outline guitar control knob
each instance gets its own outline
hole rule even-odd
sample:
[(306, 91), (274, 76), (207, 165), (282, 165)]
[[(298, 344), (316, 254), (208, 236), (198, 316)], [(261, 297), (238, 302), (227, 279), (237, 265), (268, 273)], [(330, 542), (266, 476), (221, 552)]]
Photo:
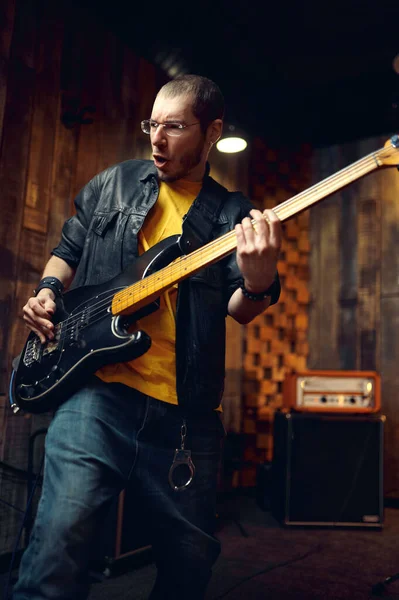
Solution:
[(17, 392), (20, 398), (28, 398), (32, 397), (35, 393), (35, 389), (33, 386), (29, 386), (19, 385), (17, 388)]

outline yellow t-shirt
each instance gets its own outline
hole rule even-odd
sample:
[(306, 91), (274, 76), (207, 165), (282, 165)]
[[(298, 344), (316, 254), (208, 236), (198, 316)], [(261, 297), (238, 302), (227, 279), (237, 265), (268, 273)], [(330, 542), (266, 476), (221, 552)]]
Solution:
[[(177, 292), (177, 284), (160, 297), (160, 308), (153, 313), (137, 321), (137, 328), (142, 329), (149, 334), (152, 340), (152, 344), (148, 352), (133, 361), (105, 366), (95, 373), (105, 382), (119, 382), (134, 388), (147, 395), (172, 404), (178, 404), (176, 390), (175, 323)], [(156, 203), (149, 213), (138, 236), (139, 255), (169, 236), (182, 233), (182, 218), (188, 211), (201, 188), (202, 183), (180, 180), (173, 183), (160, 182), (159, 196)]]

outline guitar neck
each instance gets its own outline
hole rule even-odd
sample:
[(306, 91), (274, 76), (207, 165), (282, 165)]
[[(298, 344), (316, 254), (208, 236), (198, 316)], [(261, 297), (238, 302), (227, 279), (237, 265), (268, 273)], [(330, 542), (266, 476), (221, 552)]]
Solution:
[[(179, 257), (169, 265), (115, 294), (112, 303), (112, 311), (114, 315), (128, 314), (136, 311), (157, 299), (159, 295), (203, 268), (211, 265), (229, 254), (237, 248), (236, 232), (233, 230), (190, 254)], [(284, 221), (297, 214), (358, 179), (384, 165), (384, 155), (390, 152), (390, 148), (384, 147), (361, 159), (279, 205), (273, 209), (280, 221)]]

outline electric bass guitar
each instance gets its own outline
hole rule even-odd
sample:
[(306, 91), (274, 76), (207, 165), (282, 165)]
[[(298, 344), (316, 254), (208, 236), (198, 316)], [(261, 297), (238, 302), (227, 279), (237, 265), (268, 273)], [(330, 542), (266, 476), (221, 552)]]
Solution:
[[(187, 255), (183, 255), (179, 245), (179, 236), (172, 236), (159, 243), (140, 257), (125, 271), (105, 284), (78, 288), (65, 293), (63, 297), (64, 309), (55, 313), (55, 337), (42, 344), (36, 334), (31, 332), (20, 356), (18, 365), (13, 373), (10, 388), (14, 404), (28, 412), (37, 413), (54, 408), (80, 387), (87, 376), (106, 364), (130, 361), (144, 354), (152, 344), (149, 337), (142, 329), (131, 332), (133, 323), (144, 315), (157, 309), (159, 296), (174, 285), (228, 255), (236, 249), (236, 234), (233, 230)], [(283, 222), (365, 175), (379, 168), (399, 165), (399, 135), (394, 135), (383, 147), (272, 209)]]

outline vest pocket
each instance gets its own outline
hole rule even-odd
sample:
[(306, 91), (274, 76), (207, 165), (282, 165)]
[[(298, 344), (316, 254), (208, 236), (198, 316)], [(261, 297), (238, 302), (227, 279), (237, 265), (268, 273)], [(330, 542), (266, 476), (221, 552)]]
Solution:
[(91, 228), (94, 233), (101, 237), (104, 237), (107, 231), (120, 212), (120, 211), (116, 210), (114, 211), (102, 214), (94, 214)]
[(122, 271), (122, 241), (123, 237), (122, 233), (126, 216), (121, 210), (113, 210), (105, 213), (94, 213), (91, 226), (86, 238), (85, 248), (86, 254), (84, 264), (86, 264), (85, 279), (85, 285), (89, 280), (91, 284), (96, 284), (103, 283), (111, 279)]

